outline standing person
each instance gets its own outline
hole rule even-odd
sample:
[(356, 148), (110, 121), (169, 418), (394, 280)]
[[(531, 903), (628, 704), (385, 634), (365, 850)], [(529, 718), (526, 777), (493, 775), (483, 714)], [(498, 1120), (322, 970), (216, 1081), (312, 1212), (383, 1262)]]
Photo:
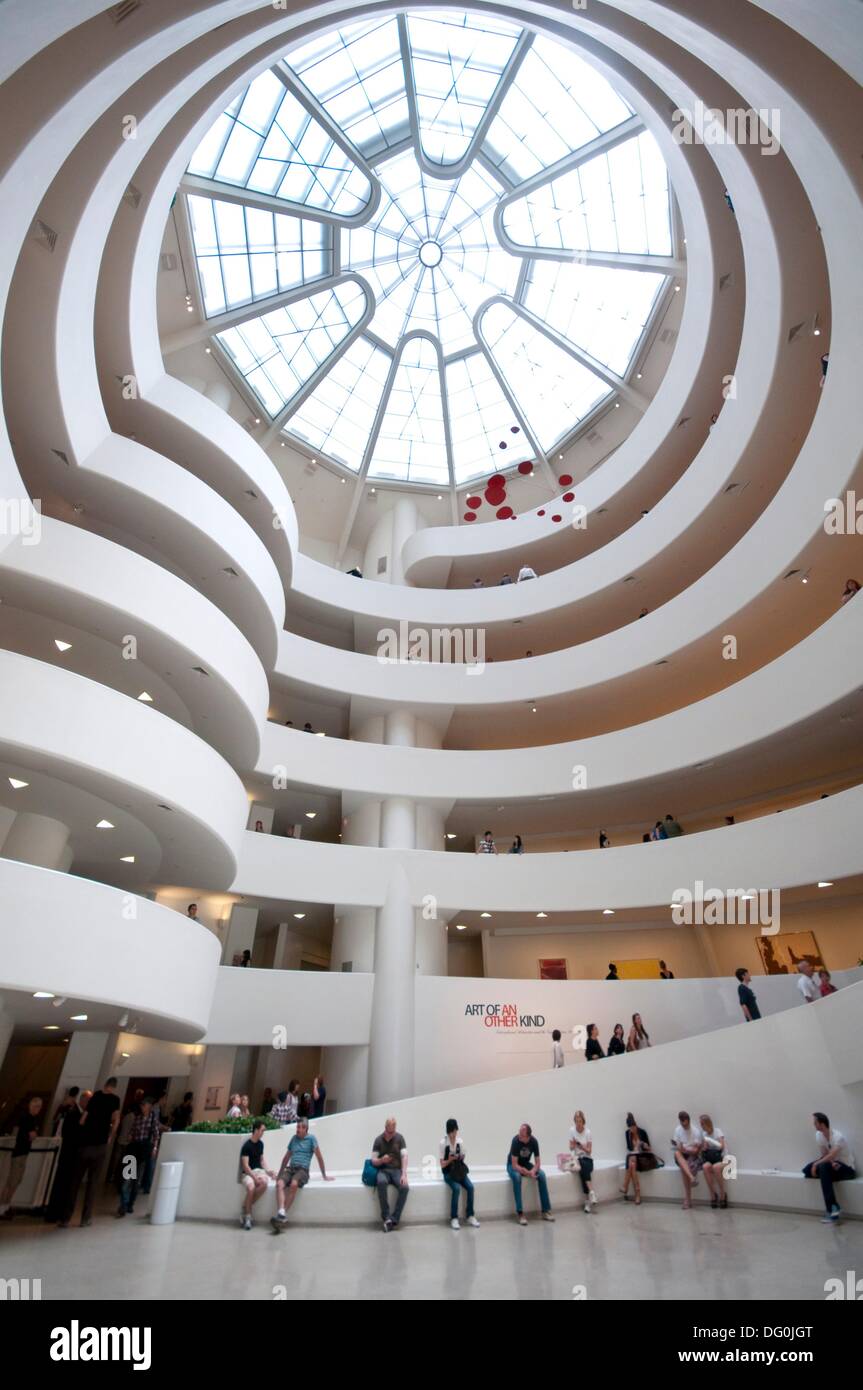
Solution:
[(458, 1124), (455, 1119), (449, 1119), (446, 1123), (446, 1133), (439, 1146), (440, 1154), (440, 1164), (445, 1183), (449, 1187), (451, 1195), (450, 1212), (450, 1227), (455, 1230), (460, 1229), (458, 1214), (460, 1192), (463, 1188), (466, 1195), (466, 1208), (465, 1217), (467, 1225), (478, 1228), (480, 1224), (474, 1213), (474, 1187), (468, 1175), (469, 1171), (466, 1161), (466, 1151), (459, 1134)]
[(660, 978), (665, 979), (674, 979), (675, 977), (673, 973), (668, 968), (664, 960), (659, 960), (660, 974)]
[(816, 1133), (816, 1140), (819, 1150), (819, 1158), (803, 1168), (804, 1177), (820, 1179), (825, 1207), (825, 1215), (822, 1219), (822, 1224), (833, 1224), (841, 1218), (841, 1210), (835, 1198), (834, 1182), (852, 1180), (856, 1177), (853, 1154), (845, 1137), (839, 1130), (831, 1127), (828, 1117), (822, 1112), (814, 1112), (812, 1117)]
[[(376, 1186), (382, 1220), (385, 1234), (397, 1229), (409, 1194), (409, 1186), (407, 1172), (408, 1154), (404, 1138), (397, 1130), (396, 1119), (388, 1116), (382, 1133), (373, 1142), (371, 1162), (378, 1169)], [(394, 1210), (390, 1214), (388, 1186), (394, 1186), (398, 1191)]]
[(711, 1207), (727, 1209), (728, 1203), (723, 1171), (724, 1161), (727, 1151), (727, 1140), (722, 1130), (714, 1126), (711, 1117), (705, 1113), (698, 1117), (703, 1136), (703, 1146), (701, 1156), (702, 1167), (711, 1195)]
[(487, 830), (480, 841), (476, 851), (477, 854), (497, 854), (498, 851), (490, 830)]
[(830, 972), (826, 968), (822, 968), (817, 974), (817, 982), (819, 985), (821, 997), (826, 997), (831, 994), (837, 992), (836, 987), (832, 985)]
[(82, 1133), (76, 1170), (59, 1227), (68, 1228), (72, 1217), (81, 1183), (85, 1180), (85, 1193), (80, 1225), (85, 1228), (91, 1225), (97, 1185), (104, 1168), (108, 1153), (115, 1137), (120, 1117), (120, 1101), (116, 1093), (117, 1079), (109, 1076), (102, 1088), (93, 1093), (82, 1116), (81, 1125)]
[(598, 1026), (593, 1023), (589, 1023), (587, 1030), (587, 1041), (585, 1051), (585, 1057), (588, 1062), (604, 1058), (605, 1055), (599, 1041), (599, 1033)]
[(187, 917), (193, 920), (197, 920), (198, 914), (198, 908), (197, 903), (192, 902), (187, 906)]
[(243, 1143), (240, 1153), (241, 1178), (245, 1189), (245, 1195), (241, 1220), (242, 1229), (248, 1231), (253, 1227), (252, 1208), (268, 1189), (268, 1178), (275, 1178), (275, 1174), (264, 1163), (264, 1149), (263, 1138), (265, 1126), (261, 1120), (252, 1126), (251, 1136)]
[(3, 1208), (3, 1219), (12, 1220), (13, 1216), (12, 1202), (16, 1191), (24, 1177), (28, 1158), (35, 1138), (39, 1135), (43, 1102), (41, 1097), (33, 1096), (18, 1116), (15, 1142), (13, 1146), (8, 1177), (0, 1198), (0, 1204)]
[(607, 1055), (610, 1057), (624, 1054), (626, 1050), (623, 1025), (618, 1023), (614, 1026), (613, 1035), (608, 1044)]
[(746, 968), (740, 967), (734, 972), (738, 982), (738, 997), (745, 1021), (751, 1021), (760, 1020), (761, 1016), (756, 997), (751, 987), (751, 974)]
[(552, 1033), (553, 1049), (553, 1069), (563, 1068), (565, 1064), (564, 1054), (561, 1042), (561, 1033), (559, 1029), (555, 1029)]
[(245, 1094), (240, 1095), (240, 1109), (242, 1118), (247, 1118), (251, 1115), (249, 1097)]
[(73, 1087), (68, 1094), (72, 1104), (62, 1106), (58, 1133), (61, 1140), (60, 1150), (49, 1202), (45, 1212), (45, 1221), (57, 1223), (62, 1219), (77, 1167), (80, 1144), (83, 1133), (81, 1122), (85, 1104), (90, 1098), (91, 1092), (79, 1092), (79, 1087)]
[(621, 1192), (625, 1201), (629, 1200), (628, 1189), (632, 1182), (635, 1197), (635, 1205), (641, 1204), (639, 1173), (656, 1169), (660, 1164), (652, 1149), (647, 1131), (638, 1125), (633, 1114), (629, 1112), (626, 1118), (626, 1128), (625, 1133), (627, 1152), (626, 1174)]
[(239, 964), (240, 968), (247, 968), (251, 966), (251, 951), (248, 949), (244, 949)]
[(273, 1105), (270, 1112), (272, 1118), (282, 1127), (286, 1126), (290, 1121), (290, 1117), (292, 1108), (288, 1101), (288, 1092), (285, 1090), (278, 1092), (278, 1099)]
[(599, 836), (599, 848), (602, 849), (610, 847), (610, 841), (604, 831), (600, 829)]
[(125, 1151), (121, 1160), (120, 1202), (116, 1216), (121, 1217), (132, 1214), (139, 1187), (149, 1174), (152, 1153), (158, 1141), (159, 1131), (158, 1111), (153, 1098), (148, 1096), (144, 1098), (136, 1114), (129, 1113), (126, 1118), (131, 1120)]
[(241, 1098), (239, 1093), (232, 1093), (230, 1097), (230, 1104), (226, 1116), (227, 1119), (236, 1119), (242, 1117)]
[(592, 1157), (592, 1133), (586, 1126), (586, 1119), (583, 1111), (577, 1110), (574, 1115), (569, 1140), (569, 1147), (578, 1173), (585, 1198), (584, 1210), (585, 1214), (591, 1214), (591, 1207), (598, 1202), (591, 1180), (594, 1165)]
[(275, 1099), (271, 1087), (266, 1087), (263, 1094), (261, 1105), (260, 1114), (265, 1116), (270, 1114), (275, 1104)]
[(805, 1003), (817, 1001), (821, 997), (819, 985), (813, 977), (813, 965), (807, 960), (801, 960), (797, 966), (798, 977), (797, 986)]
[(616, 964), (612, 962), (608, 966), (608, 970), (609, 972), (605, 978), (608, 980), (618, 980), (619, 978)]
[(667, 833), (661, 821), (657, 821), (651, 833), (650, 839), (654, 841), (666, 840), (668, 837)]
[(843, 606), (854, 597), (860, 590), (860, 586), (859, 582), (852, 578), (847, 581), (841, 598), (841, 605)]
[(537, 578), (537, 575), (534, 569), (530, 566), (525, 564), (520, 569), (517, 578), (518, 583)]
[(327, 1091), (323, 1075), (317, 1075), (313, 1081), (312, 1096), (312, 1118), (320, 1118), (324, 1116), (326, 1103)]
[(316, 1137), (309, 1133), (308, 1119), (302, 1117), (297, 1120), (296, 1133), (290, 1140), (276, 1179), (277, 1203), (277, 1212), (270, 1222), (275, 1232), (280, 1233), (284, 1230), (288, 1214), (299, 1190), (309, 1182), (312, 1157), (316, 1158), (324, 1181), (335, 1181), (326, 1172), (324, 1158)]
[(288, 1107), (288, 1124), (295, 1123), (298, 1117), (299, 1109), (299, 1081), (295, 1079), (290, 1080), (287, 1091), (286, 1103)]
[(637, 1051), (651, 1046), (649, 1035), (643, 1023), (640, 1013), (633, 1013), (632, 1022), (627, 1042), (627, 1052)]
[(511, 575), (508, 573), (506, 573), (499, 582), (499, 586), (511, 585), (513, 582)]
[(680, 1111), (678, 1117), (679, 1124), (675, 1128), (672, 1144), (675, 1160), (681, 1172), (684, 1189), (683, 1210), (691, 1209), (691, 1191), (698, 1183), (698, 1176), (701, 1166), (701, 1153), (704, 1141), (702, 1131), (691, 1122), (688, 1112)]
[(523, 1123), (512, 1140), (507, 1159), (507, 1173), (512, 1183), (515, 1205), (516, 1219), (519, 1225), (526, 1226), (527, 1222), (523, 1212), (522, 1201), (522, 1181), (526, 1178), (536, 1182), (538, 1187), (543, 1220), (553, 1222), (555, 1219), (551, 1210), (546, 1176), (541, 1166), (539, 1145), (529, 1124)]
[(76, 1109), (81, 1117), (78, 1102), (80, 1091), (78, 1085), (67, 1089), (63, 1100), (54, 1114), (51, 1127), (51, 1135), (56, 1136), (67, 1113)]
[(193, 1110), (193, 1092), (189, 1091), (184, 1094), (182, 1103), (174, 1108), (171, 1123), (171, 1131), (176, 1132), (184, 1132), (192, 1122)]
[(145, 1195), (149, 1195), (155, 1173), (159, 1147), (162, 1134), (170, 1129), (165, 1117), (165, 1113), (167, 1098), (167, 1092), (163, 1091), (153, 1103), (152, 1109), (154, 1120), (154, 1129), (153, 1140), (148, 1159), (143, 1172), (141, 1183), (141, 1192)]
[(683, 833), (680, 823), (672, 816), (669, 813), (665, 818), (665, 823), (664, 827), (666, 834), (666, 838), (675, 838), (681, 836)]
[(508, 852), (510, 854), (520, 855), (524, 853), (524, 849), (521, 835), (516, 834), (513, 843)]
[(304, 1119), (307, 1121), (310, 1117), (312, 1101), (311, 1092), (307, 1091), (301, 1094), (298, 1099), (297, 1110), (297, 1116), (298, 1122)]

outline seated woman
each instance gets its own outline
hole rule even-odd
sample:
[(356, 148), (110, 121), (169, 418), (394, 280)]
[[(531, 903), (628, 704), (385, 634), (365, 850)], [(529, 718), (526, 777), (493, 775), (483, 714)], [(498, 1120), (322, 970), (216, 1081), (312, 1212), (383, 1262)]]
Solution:
[(605, 1055), (598, 1038), (598, 1026), (593, 1023), (588, 1025), (587, 1034), (588, 1034), (585, 1052), (586, 1060), (588, 1061), (604, 1058)]
[(608, 1044), (607, 1053), (608, 1057), (625, 1054), (626, 1049), (623, 1025), (618, 1022), (614, 1028), (613, 1035)]
[(692, 1123), (688, 1112), (680, 1111), (678, 1117), (678, 1122), (672, 1140), (675, 1160), (681, 1172), (684, 1190), (683, 1210), (691, 1210), (691, 1194), (698, 1181), (698, 1176), (701, 1166), (701, 1156), (704, 1140), (701, 1130)]
[(592, 1186), (591, 1178), (594, 1165), (592, 1157), (592, 1139), (591, 1132), (586, 1126), (586, 1119), (583, 1111), (577, 1110), (574, 1115), (574, 1124), (570, 1131), (569, 1146), (574, 1165), (573, 1171), (578, 1173), (585, 1198), (584, 1210), (585, 1214), (591, 1214), (591, 1206), (597, 1204), (597, 1198)]
[(627, 1157), (626, 1173), (623, 1186), (620, 1190), (625, 1200), (629, 1200), (628, 1191), (631, 1182), (633, 1186), (636, 1206), (642, 1203), (638, 1173), (657, 1169), (659, 1162), (651, 1147), (647, 1131), (638, 1126), (631, 1111), (626, 1118), (626, 1135)]
[(703, 1146), (701, 1154), (702, 1167), (711, 1195), (711, 1207), (726, 1209), (728, 1204), (723, 1171), (724, 1159), (727, 1152), (726, 1139), (722, 1130), (714, 1126), (711, 1117), (705, 1113), (698, 1117), (703, 1136)]
[(643, 1023), (640, 1013), (633, 1013), (632, 1022), (627, 1042), (627, 1051), (636, 1051), (651, 1046), (649, 1035)]

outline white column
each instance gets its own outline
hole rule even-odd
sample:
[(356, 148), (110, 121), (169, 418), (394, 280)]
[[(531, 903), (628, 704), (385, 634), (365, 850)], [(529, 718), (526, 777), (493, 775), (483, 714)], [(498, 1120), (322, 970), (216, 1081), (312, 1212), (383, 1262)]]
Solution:
[(341, 971), (344, 964), (350, 963), (352, 973), (371, 973), (374, 968), (374, 948), (375, 914), (373, 908), (341, 908), (335, 918), (332, 942), (330, 970)]
[[(225, 1118), (229, 1104), (229, 1096), (236, 1058), (236, 1047), (212, 1045), (203, 1049), (200, 1055), (191, 1060), (188, 1088), (194, 1091), (194, 1105), (193, 1116), (194, 1122)], [(218, 1088), (218, 1109), (205, 1110), (207, 1089)]]
[(407, 877), (402, 867), (394, 867), (385, 903), (376, 913), (374, 960), (375, 979), (372, 1010), (369, 1056), (368, 1102), (373, 1105), (414, 1095), (414, 1033), (416, 938), (415, 918)]
[(448, 940), (446, 923), (438, 918), (426, 920), (419, 911), (417, 915), (416, 940), (416, 974), (426, 975), (443, 976), (448, 975), (447, 955)]
[(412, 498), (402, 497), (396, 503), (392, 513), (392, 532), (390, 570), (392, 584), (404, 584), (404, 570), (402, 562), (402, 553), (405, 543), (419, 528), (419, 516), (416, 503)]
[(416, 844), (416, 821), (415, 804), (411, 798), (392, 797), (384, 799), (381, 805), (381, 822), (380, 839), (381, 847), (400, 849), (414, 849)]
[(14, 1028), (14, 1023), (11, 1016), (4, 1006), (2, 1000), (0, 1000), (0, 1072), (2, 1068)]
[(384, 730), (385, 736), (384, 741), (388, 746), (416, 747), (416, 720), (414, 715), (402, 709), (396, 709), (386, 714)]
[(3, 844), (3, 857), (13, 860), (55, 870), (67, 866), (66, 855), (69, 838), (69, 829), (65, 824), (53, 818), (28, 812), (18, 812)]
[(321, 1072), (327, 1088), (327, 1108), (328, 1114), (331, 1107), (340, 1113), (348, 1110), (365, 1107), (368, 1102), (368, 1064), (369, 1046), (356, 1045), (324, 1048), (321, 1055)]

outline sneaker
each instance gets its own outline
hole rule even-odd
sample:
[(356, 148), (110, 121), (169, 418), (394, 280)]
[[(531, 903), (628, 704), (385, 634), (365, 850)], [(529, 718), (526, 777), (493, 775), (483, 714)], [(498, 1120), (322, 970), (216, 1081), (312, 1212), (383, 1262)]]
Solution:
[(253, 1225), (252, 1218), (246, 1214), (241, 1220), (242, 1229), (245, 1231), (250, 1231)]
[(840, 1218), (842, 1213), (838, 1205), (834, 1205), (822, 1220), (822, 1224), (835, 1224)]
[(542, 1219), (549, 1222), (554, 1222), (556, 1218), (550, 1211), (546, 1211), (542, 1213)]
[(274, 1233), (281, 1234), (286, 1229), (287, 1225), (286, 1218), (274, 1216), (270, 1223)]
[(479, 1220), (475, 1216), (471, 1216), (467, 1218), (467, 1225), (473, 1228), (479, 1228), (480, 1224)]
[(87, 1218), (80, 1221), (80, 1228), (90, 1227), (92, 1224), (91, 1218)]
[(451, 1229), (456, 1230), (460, 1230), (460, 1223), (458, 1218), (453, 1218), (450, 1222)]
[(126, 1216), (127, 1212), (124, 1207), (120, 1207), (115, 1214), (117, 1218), (122, 1218)]
[(394, 1224), (391, 1218), (388, 1217), (383, 1219), (383, 1225), (384, 1233), (390, 1233), (394, 1228)]
[(583, 1208), (585, 1214), (590, 1215), (591, 1213), (591, 1206), (589, 1202), (586, 1202)]
[(278, 1209), (276, 1215), (279, 1220), (282, 1221), (286, 1220), (286, 1209)]
[(516, 1216), (517, 1223), (521, 1226), (527, 1226), (528, 1223), (526, 1217), (521, 1213), (517, 1213)]
[(589, 1200), (592, 1205), (596, 1205), (598, 1201), (597, 1195), (595, 1190), (591, 1189), (589, 1196)]

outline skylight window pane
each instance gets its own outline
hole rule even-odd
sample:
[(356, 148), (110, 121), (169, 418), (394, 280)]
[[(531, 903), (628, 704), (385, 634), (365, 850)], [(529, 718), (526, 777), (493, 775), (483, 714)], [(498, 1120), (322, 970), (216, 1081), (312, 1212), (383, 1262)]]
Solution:
[(355, 282), (345, 282), (332, 289), (314, 294), (218, 334), (217, 341), (229, 356), (270, 415), (275, 416), (296, 396), (318, 368), (322, 366), (359, 322), (366, 308), (366, 293)]
[(647, 255), (668, 255), (672, 252), (667, 177), (664, 164), (655, 157), (655, 140), (646, 131), (518, 199), (503, 210), (504, 231), (518, 246), (551, 248), (564, 251), (579, 249)]
[(535, 436), (543, 449), (549, 451), (610, 392), (606, 384), (506, 305), (494, 304), (484, 313), (481, 323), (482, 336), (510, 391), (518, 401)]
[(188, 195), (190, 220), (206, 315), (213, 315), (319, 279), (330, 273), (331, 259), (330, 232), (322, 224), (231, 203)]
[(309, 204), (338, 217), (353, 217), (371, 203), (371, 182), (334, 141), (329, 133), (271, 70), (260, 75), (219, 119), (197, 149), (189, 166), (189, 172), (303, 205)]
[(340, 31), (323, 36), (290, 51), (285, 61), (364, 155), (376, 154), (392, 145), (409, 130), (409, 115), (396, 18), (369, 20), (343, 27)]
[(609, 83), (572, 49), (538, 36), (523, 60), (491, 126), (483, 147), (493, 163), (517, 184), (628, 119), (634, 112)]
[(414, 339), (404, 346), (395, 375), (369, 469), (369, 476), (407, 481), (445, 483), (449, 476), (443, 420), (442, 395), (437, 353), (429, 339)]
[(460, 484), (504, 467), (511, 467), (532, 457), (530, 446), (484, 355), (480, 352), (447, 364), (445, 374), (453, 448), (455, 481)]
[(514, 49), (521, 31), (519, 27), (494, 19), (471, 15), (433, 14), (408, 16), (407, 24), (418, 113), (421, 146), (428, 159), (442, 165), (456, 163), (465, 155)]
[(354, 472), (359, 471), (390, 366), (390, 357), (369, 341), (360, 337), (339, 359), (323, 381), (290, 419), (288, 430), (306, 439), (313, 447), (343, 463)]
[(625, 375), (659, 293), (667, 281), (663, 275), (579, 265), (568, 262), (533, 261), (522, 300), (526, 308), (564, 337), (619, 375)]

